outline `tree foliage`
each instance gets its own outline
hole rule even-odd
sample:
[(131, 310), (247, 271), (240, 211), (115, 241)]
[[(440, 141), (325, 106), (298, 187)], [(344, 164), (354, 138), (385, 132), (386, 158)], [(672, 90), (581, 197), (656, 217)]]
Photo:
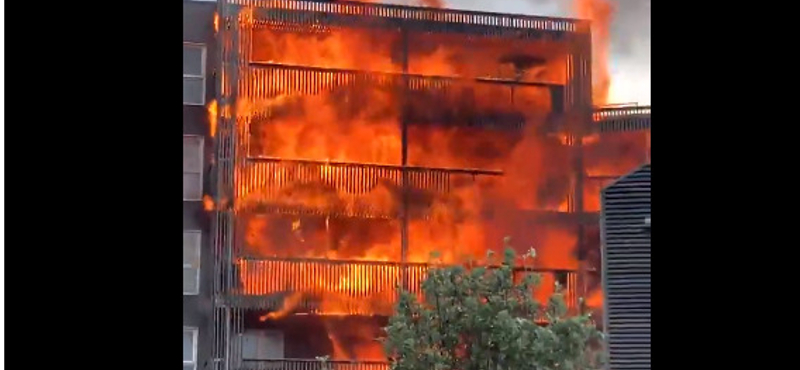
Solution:
[[(386, 352), (390, 358), (393, 370), (577, 370), (597, 368), (599, 363), (589, 344), (599, 339), (600, 334), (591, 322), (588, 315), (569, 316), (559, 288), (543, 309), (531, 293), (540, 280), (537, 274), (528, 274), (520, 281), (514, 282), (515, 253), (507, 246), (502, 263), (492, 266), (491, 253), (487, 256), (487, 264), (477, 267), (453, 266), (432, 268), (422, 286), (424, 299), (421, 303), (415, 295), (405, 292), (400, 297), (396, 312), (387, 325)], [(535, 256), (535, 250), (521, 258), (528, 267)], [(543, 314), (549, 324), (540, 326), (535, 319)]]

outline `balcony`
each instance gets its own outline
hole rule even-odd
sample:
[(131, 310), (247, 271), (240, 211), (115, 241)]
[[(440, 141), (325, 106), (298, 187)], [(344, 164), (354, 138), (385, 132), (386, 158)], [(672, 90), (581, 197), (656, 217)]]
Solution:
[(241, 370), (388, 370), (390, 365), (386, 362), (360, 361), (328, 361), (324, 362), (314, 359), (276, 359), (272, 360), (244, 361), (239, 368)]
[[(432, 265), (423, 263), (405, 263), (385, 261), (336, 260), (305, 258), (262, 258), (258, 259), (240, 259), (237, 263), (240, 284), (225, 298), (230, 305), (242, 308), (324, 315), (390, 315), (397, 301), (399, 286), (404, 285), (410, 293), (422, 296), (421, 285)], [(558, 281), (565, 289), (566, 303), (570, 309), (577, 307), (577, 272), (564, 270), (516, 268), (515, 279), (527, 273), (534, 272), (552, 276), (548, 281)], [(406, 278), (403, 285), (404, 269)]]
[(472, 178), (476, 176), (500, 176), (503, 172), (490, 170), (435, 168), (332, 161), (285, 159), (269, 157), (249, 158), (243, 171), (237, 173), (237, 194), (239, 209), (255, 212), (300, 215), (325, 215), (337, 217), (349, 217), (391, 219), (398, 218), (402, 195), (401, 189), (405, 176), (408, 186), (409, 213), (422, 217), (433, 195), (448, 193), (457, 178)]
[(288, 27), (298, 28), (303, 27), (325, 28), (338, 26), (395, 29), (401, 27), (413, 31), (459, 33), (463, 34), (537, 39), (547, 39), (589, 33), (586, 21), (561, 18), (493, 13), (461, 10), (412, 7), (387, 4), (378, 4), (347, 1), (343, 2), (312, 2), (288, 0), (236, 0), (231, 3), (255, 6), (252, 23), (259, 27), (283, 28)]
[(632, 106), (628, 107), (611, 107), (598, 109), (593, 114), (593, 120), (597, 129), (600, 133), (639, 131), (650, 130), (651, 110), (651, 106)]

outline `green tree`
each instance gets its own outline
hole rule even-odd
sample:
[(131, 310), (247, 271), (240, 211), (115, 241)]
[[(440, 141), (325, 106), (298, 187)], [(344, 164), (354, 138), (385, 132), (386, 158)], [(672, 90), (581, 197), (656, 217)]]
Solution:
[[(385, 345), (393, 370), (578, 370), (599, 368), (599, 351), (591, 349), (599, 344), (600, 334), (587, 315), (569, 316), (559, 288), (543, 309), (534, 299), (532, 293), (539, 280), (538, 274), (528, 274), (522, 281), (514, 282), (514, 268), (516, 259), (513, 249), (507, 247), (502, 263), (492, 266), (492, 254), (487, 255), (486, 267), (453, 266), (432, 268), (422, 286), (425, 301), (420, 303), (413, 294), (402, 292), (395, 314), (389, 321)], [(524, 266), (529, 267), (536, 252), (532, 250), (522, 258)], [(549, 324), (539, 326), (535, 319), (543, 314)]]

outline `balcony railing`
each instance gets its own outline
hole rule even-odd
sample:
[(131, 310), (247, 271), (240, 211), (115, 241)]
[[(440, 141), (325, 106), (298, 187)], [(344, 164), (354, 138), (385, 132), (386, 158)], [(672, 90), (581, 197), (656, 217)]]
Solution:
[[(247, 77), (239, 93), (250, 101), (247, 112), (257, 119), (270, 120), (269, 112), (280, 100), (293, 97), (323, 96), (337, 94), (347, 95), (370, 86), (385, 91), (396, 91), (397, 95), (403, 85), (408, 87), (404, 93), (408, 107), (406, 120), (409, 125), (420, 126), (450, 126), (484, 128), (493, 130), (520, 131), (534, 115), (525, 97), (540, 93), (540, 88), (550, 89), (553, 100), (558, 100), (564, 87), (559, 83), (520, 79), (515, 76), (473, 77), (442, 76), (323, 67), (273, 62), (250, 62)], [(466, 102), (453, 103), (462, 94), (468, 92), (476, 95), (478, 100), (484, 101), (490, 98), (493, 103), (491, 107), (476, 107)], [(471, 108), (469, 116), (463, 113), (465, 107)]]
[(625, 107), (603, 108), (596, 110), (593, 114), (593, 120), (598, 127), (598, 131), (602, 133), (607, 132), (615, 132), (632, 131), (649, 130), (651, 126), (651, 106), (634, 106), (632, 107)]
[(386, 362), (366, 361), (328, 361), (324, 362), (314, 359), (276, 359), (272, 360), (244, 361), (239, 370), (388, 370), (390, 365)]
[(445, 194), (450, 191), (452, 182), (456, 177), (499, 176), (503, 172), (491, 170), (434, 168), (348, 162), (287, 159), (268, 157), (249, 158), (242, 172), (237, 173), (237, 199), (245, 201), (237, 203), (248, 209), (273, 213), (304, 214), (322, 214), (334, 216), (390, 219), (398, 216), (398, 201), (405, 171), (411, 201), (418, 200), (418, 205), (410, 204), (411, 212), (416, 208), (424, 209), (426, 199), (435, 194)]
[(621, 107), (601, 108), (596, 110), (593, 115), (593, 121), (598, 122), (605, 120), (633, 116), (649, 116), (651, 113), (651, 106), (627, 106), (625, 107)]
[(388, 27), (398, 25), (397, 21), (402, 20), (405, 27), (413, 30), (479, 33), (489, 35), (516, 35), (520, 37), (534, 31), (562, 33), (588, 33), (587, 21), (559, 18), (505, 14), (447, 9), (440, 9), (347, 1), (330, 2), (283, 0), (230, 0), (229, 3), (255, 7), (255, 23), (263, 25), (281, 24), (286, 23), (301, 25), (325, 26), (346, 24), (351, 27), (363, 26), (370, 27)]
[[(419, 296), (423, 295), (421, 285), (432, 265), (421, 263), (406, 263), (383, 261), (368, 261), (286, 258), (265, 258), (261, 259), (242, 259), (237, 262), (240, 284), (230, 297), (231, 304), (244, 308), (263, 309), (274, 311), (285, 309), (289, 306), (295, 311), (317, 314), (332, 314), (385, 315), (391, 313), (397, 300), (398, 292), (397, 287), (402, 285), (403, 268), (406, 276), (406, 290)], [(577, 272), (566, 270), (516, 268), (515, 279), (531, 272), (554, 275), (554, 280), (560, 280), (565, 289), (565, 299), (569, 309), (577, 306)]]

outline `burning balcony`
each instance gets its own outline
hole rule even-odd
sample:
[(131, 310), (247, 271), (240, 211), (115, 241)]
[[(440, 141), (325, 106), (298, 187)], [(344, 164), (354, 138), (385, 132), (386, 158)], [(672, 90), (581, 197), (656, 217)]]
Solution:
[[(381, 328), (386, 326), (390, 309), (382, 313), (373, 310), (395, 303), (396, 287), (404, 283), (397, 278), (402, 275), (403, 265), (390, 262), (264, 259), (239, 261), (246, 280), (236, 291), (242, 295), (233, 297), (221, 306), (234, 307), (229, 315), (220, 314), (218, 322), (230, 322), (232, 330), (238, 334), (230, 338), (231, 351), (241, 354), (241, 362), (233, 368), (250, 369), (312, 369), (321, 364), (316, 358), (329, 355), (328, 368), (357, 369), (381, 368), (386, 365), (381, 342), (375, 339), (385, 335)], [(574, 272), (545, 270), (537, 273), (553, 276), (566, 287), (566, 298), (569, 306), (574, 308), (576, 301), (575, 288), (578, 276)], [(419, 294), (421, 280), (433, 265), (419, 264), (406, 264), (406, 284), (411, 291)], [(515, 279), (519, 279), (533, 270), (520, 268), (514, 270)], [(310, 293), (297, 295), (300, 290)]]
[[(398, 287), (403, 287), (414, 295), (422, 296), (421, 284), (432, 265), (423, 263), (405, 263), (385, 261), (353, 261), (305, 258), (264, 258), (260, 259), (240, 259), (236, 265), (239, 272), (240, 282), (227, 303), (241, 308), (261, 309), (266, 312), (264, 318), (274, 318), (296, 313), (327, 315), (390, 315), (398, 297)], [(538, 298), (543, 301), (549, 296), (554, 282), (565, 288), (565, 298), (569, 308), (575, 308), (577, 301), (577, 275), (575, 271), (543, 269), (516, 268), (514, 274), (517, 280), (526, 274), (535, 272), (543, 275), (546, 286), (542, 286)]]
[(335, 360), (329, 360), (324, 362), (316, 359), (272, 359), (274, 360), (243, 361), (242, 366), (238, 368), (241, 370), (389, 370), (389, 365), (387, 362), (373, 361), (357, 361)]
[(296, 160), (270, 157), (255, 157), (250, 158), (237, 180), (240, 209), (260, 213), (274, 213), (292, 215), (324, 215), (334, 217), (344, 217), (394, 219), (399, 217), (403, 187), (409, 189), (406, 195), (413, 206), (409, 211), (413, 217), (424, 217), (433, 199), (448, 194), (456, 183), (472, 180), (476, 176), (500, 176), (502, 171), (467, 169), (454, 169), (388, 165), (337, 161)]

